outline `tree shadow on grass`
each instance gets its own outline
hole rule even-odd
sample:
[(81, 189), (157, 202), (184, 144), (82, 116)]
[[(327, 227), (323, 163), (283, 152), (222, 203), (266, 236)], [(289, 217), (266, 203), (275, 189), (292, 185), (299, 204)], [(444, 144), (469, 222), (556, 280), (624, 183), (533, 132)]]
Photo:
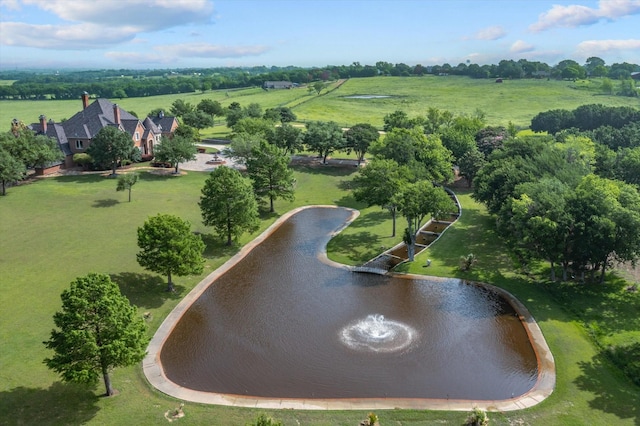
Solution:
[(292, 165), (291, 168), (296, 171), (302, 173), (323, 175), (332, 176), (346, 177), (351, 175), (357, 172), (359, 168), (353, 167), (341, 166), (323, 165), (319, 164), (317, 165)]
[(120, 201), (115, 199), (103, 199), (99, 200), (95, 200), (92, 206), (92, 207), (97, 208), (104, 208), (111, 207), (120, 203)]
[(391, 218), (391, 216), (389, 212), (385, 210), (378, 211), (371, 211), (365, 214), (359, 216), (355, 221), (350, 224), (350, 227), (355, 228), (369, 228), (383, 223)]
[(41, 425), (86, 424), (96, 415), (99, 409), (97, 405), (99, 397), (95, 395), (92, 388), (82, 385), (55, 382), (47, 389), (18, 387), (0, 393), (0, 422), (4, 425)]
[(580, 362), (579, 365), (583, 374), (576, 379), (577, 386), (582, 390), (593, 393), (596, 396), (589, 402), (589, 406), (593, 409), (613, 414), (621, 419), (632, 419), (636, 425), (640, 425), (640, 399), (638, 389), (630, 384), (622, 388), (612, 386), (612, 381), (607, 378), (611, 376), (613, 368), (602, 352), (592, 358), (590, 362)]
[(81, 184), (89, 183), (96, 183), (103, 182), (106, 178), (100, 173), (94, 173), (90, 174), (83, 174), (71, 175), (57, 176), (53, 178), (56, 181), (62, 183), (83, 183)]
[(230, 257), (238, 252), (239, 248), (236, 243), (230, 246), (226, 245), (226, 239), (224, 242), (218, 235), (210, 234), (200, 234), (202, 239), (205, 244), (205, 250), (203, 256), (210, 259), (224, 257)]
[[(382, 242), (380, 241), (379, 236), (366, 231), (362, 231), (354, 234), (338, 234), (332, 239), (328, 246), (328, 251), (336, 254), (345, 256), (351, 261), (359, 263), (363, 263), (378, 255), (381, 251)], [(335, 247), (340, 247), (342, 250), (336, 250)]]
[(110, 275), (112, 281), (118, 285), (123, 295), (127, 297), (132, 304), (138, 307), (148, 309), (161, 307), (167, 299), (172, 299), (176, 300), (182, 298), (185, 287), (174, 282), (174, 292), (166, 292), (167, 286), (166, 277), (144, 273), (124, 272)]

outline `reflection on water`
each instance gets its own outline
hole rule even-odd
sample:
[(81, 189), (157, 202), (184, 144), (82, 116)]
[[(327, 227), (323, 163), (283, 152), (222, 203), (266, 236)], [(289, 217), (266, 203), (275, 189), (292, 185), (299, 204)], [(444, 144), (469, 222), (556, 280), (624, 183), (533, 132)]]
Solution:
[(234, 267), (211, 285), (183, 316), (163, 346), (161, 360), (167, 377), (175, 383), (192, 389), (221, 393), (284, 398), (356, 398), (377, 397), (485, 399), (504, 399), (523, 394), (535, 384), (538, 364), (526, 333), (513, 309), (504, 299), (484, 288), (454, 280), (415, 280), (354, 273), (320, 262), (317, 255), (325, 246), (331, 233), (340, 227), (351, 215), (347, 209), (313, 208), (297, 213)]

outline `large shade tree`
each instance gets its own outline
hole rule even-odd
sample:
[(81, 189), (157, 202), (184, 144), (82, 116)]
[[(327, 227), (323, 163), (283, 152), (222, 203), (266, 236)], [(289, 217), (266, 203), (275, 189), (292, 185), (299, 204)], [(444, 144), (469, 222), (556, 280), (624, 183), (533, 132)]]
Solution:
[(123, 160), (130, 158), (134, 148), (134, 144), (130, 135), (114, 126), (108, 126), (101, 129), (92, 140), (87, 152), (96, 164), (103, 165), (110, 167), (112, 171), (111, 175), (115, 176), (118, 164)]
[(372, 125), (368, 123), (359, 123), (348, 129), (345, 133), (345, 137), (346, 141), (345, 148), (349, 151), (353, 150), (357, 156), (358, 166), (364, 159), (364, 157), (368, 150), (370, 145), (379, 139), (380, 135), (377, 129)]
[(269, 212), (274, 212), (274, 199), (282, 199), (292, 201), (294, 198), (294, 193), (295, 179), (293, 175), (293, 171), (289, 168), (289, 158), (274, 146), (264, 140), (259, 146), (254, 148), (252, 155), (246, 162), (247, 174), (251, 178), (256, 196), (269, 199)]
[(183, 136), (175, 135), (171, 138), (163, 136), (160, 143), (155, 146), (154, 150), (156, 159), (162, 162), (167, 162), (173, 165), (175, 174), (178, 174), (179, 170), (179, 164), (183, 162), (194, 160), (196, 158), (197, 148), (193, 139)]
[(215, 168), (205, 182), (199, 204), (204, 224), (208, 226), (212, 226), (221, 238), (226, 238), (226, 244), (231, 245), (233, 240), (246, 231), (251, 232), (255, 231), (259, 226), (258, 209), (251, 181), (241, 175), (239, 171), (225, 166)]
[(283, 124), (275, 128), (273, 132), (269, 133), (267, 137), (268, 142), (274, 145), (286, 155), (290, 154), (294, 154), (304, 148), (304, 140), (302, 130), (287, 123), (283, 123)]
[(386, 159), (373, 159), (367, 166), (360, 169), (358, 174), (353, 178), (354, 188), (354, 196), (358, 201), (365, 202), (369, 206), (377, 205), (389, 211), (392, 216), (392, 237), (396, 236), (396, 226), (397, 204), (394, 196), (412, 179), (412, 175), (409, 169), (405, 166), (399, 166), (395, 161)]
[(26, 171), (34, 167), (43, 167), (50, 163), (60, 161), (64, 156), (54, 140), (43, 135), (37, 135), (26, 127), (22, 122), (16, 121), (12, 125), (12, 131), (0, 134), (0, 181), (2, 185), (2, 195), (6, 195), (6, 183), (11, 182), (22, 180), (26, 175)]
[(57, 329), (52, 330), (49, 340), (44, 343), (47, 348), (54, 351), (54, 355), (44, 360), (47, 367), (60, 374), (65, 382), (96, 384), (102, 375), (107, 397), (114, 394), (109, 371), (115, 368), (136, 364), (144, 358), (147, 342), (146, 327), (142, 318), (126, 297), (122, 295), (117, 285), (111, 281), (108, 275), (91, 273), (72, 282), (69, 289), (64, 290), (61, 295), (62, 303), (62, 310), (55, 313), (53, 319)]
[(317, 152), (322, 159), (323, 164), (326, 164), (327, 158), (332, 152), (344, 148), (345, 141), (342, 128), (336, 123), (332, 121), (328, 122), (314, 121), (307, 124), (307, 130), (304, 136), (305, 143), (310, 151)]
[(190, 224), (179, 217), (167, 214), (159, 214), (150, 218), (137, 230), (138, 244), (140, 251), (137, 255), (137, 260), (140, 265), (150, 271), (167, 275), (167, 291), (174, 291), (173, 275), (182, 276), (202, 273), (204, 261), (203, 254), (205, 246), (200, 236), (192, 233)]

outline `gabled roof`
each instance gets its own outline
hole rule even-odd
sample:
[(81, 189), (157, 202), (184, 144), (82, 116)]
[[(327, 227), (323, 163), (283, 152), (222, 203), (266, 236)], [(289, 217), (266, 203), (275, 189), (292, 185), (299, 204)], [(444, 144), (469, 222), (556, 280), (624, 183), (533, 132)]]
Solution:
[(30, 124), (28, 127), (37, 134), (44, 134), (44, 135), (54, 139), (57, 141), (62, 152), (66, 155), (71, 155), (72, 153), (69, 147), (69, 144), (63, 126), (59, 123), (55, 123), (50, 120), (47, 124), (46, 128), (46, 132), (43, 132), (42, 125), (40, 122)]
[(154, 117), (150, 118), (157, 127), (160, 132), (167, 133), (171, 131), (173, 125), (177, 118), (170, 116), (165, 116), (163, 113)]
[[(117, 125), (114, 113), (114, 104), (108, 100), (100, 98), (95, 101), (63, 123), (67, 138), (74, 138), (91, 139), (103, 128), (109, 126)], [(120, 120), (123, 130), (128, 131), (128, 128), (136, 127), (130, 123), (124, 124), (133, 120), (135, 124), (139, 121), (136, 117), (119, 107), (118, 108), (120, 115)], [(132, 131), (128, 133), (132, 134)]]

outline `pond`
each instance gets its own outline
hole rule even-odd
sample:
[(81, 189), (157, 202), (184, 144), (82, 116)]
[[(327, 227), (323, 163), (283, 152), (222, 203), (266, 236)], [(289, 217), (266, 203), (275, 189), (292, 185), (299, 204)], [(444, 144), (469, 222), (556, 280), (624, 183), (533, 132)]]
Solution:
[(520, 396), (531, 390), (538, 378), (538, 360), (522, 321), (510, 303), (489, 288), (455, 279), (422, 279), (355, 273), (326, 259), (324, 249), (330, 237), (350, 219), (352, 211), (340, 208), (315, 207), (301, 210), (286, 220), (244, 257), (218, 277), (184, 312), (162, 344), (159, 357), (165, 378), (182, 387), (204, 392), (274, 398), (428, 398), (476, 400), (500, 400)]

